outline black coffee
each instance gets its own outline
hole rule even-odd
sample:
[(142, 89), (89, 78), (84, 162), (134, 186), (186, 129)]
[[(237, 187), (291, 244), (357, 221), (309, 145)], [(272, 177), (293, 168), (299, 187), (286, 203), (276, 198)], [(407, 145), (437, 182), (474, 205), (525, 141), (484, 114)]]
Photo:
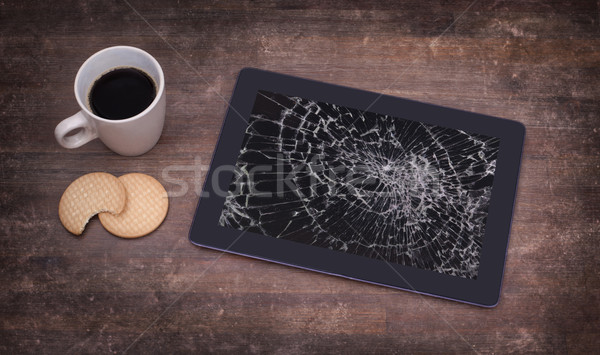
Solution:
[(93, 113), (103, 118), (113, 120), (118, 120), (128, 118), (137, 115), (148, 107), (153, 101), (156, 96), (156, 86), (153, 80), (145, 73), (137, 68), (129, 67), (122, 67), (107, 72), (95, 81), (89, 93), (89, 105)]

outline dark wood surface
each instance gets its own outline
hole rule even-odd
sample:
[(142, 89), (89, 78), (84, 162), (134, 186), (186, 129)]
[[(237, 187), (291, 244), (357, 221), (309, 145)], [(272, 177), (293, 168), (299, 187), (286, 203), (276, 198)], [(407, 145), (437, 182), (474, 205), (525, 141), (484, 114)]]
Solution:
[[(0, 353), (166, 353), (195, 351), (269, 353), (355, 352), (368, 353), (596, 353), (600, 345), (600, 18), (598, 1), (518, 1), (394, 2), (286, 1), (282, 2), (108, 1), (22, 2), (0, 1)], [(205, 173), (199, 168), (209, 163), (238, 71), (246, 65), (520, 121), (526, 125), (527, 133), (501, 299), (497, 308), (487, 309), (380, 287), (191, 246), (187, 235)], [(52, 137), (55, 125), (77, 111), (72, 82), (81, 63), (94, 52), (111, 45), (133, 45), (149, 51), (164, 67), (168, 94), (167, 121), (159, 144), (147, 154), (134, 158), (117, 156), (97, 140), (73, 151), (60, 147)], [(77, 177), (94, 171), (147, 173), (159, 179), (172, 195), (167, 219), (157, 231), (146, 237), (128, 241), (111, 235), (93, 218), (82, 237), (71, 236), (61, 225), (56, 209), (63, 190)]]

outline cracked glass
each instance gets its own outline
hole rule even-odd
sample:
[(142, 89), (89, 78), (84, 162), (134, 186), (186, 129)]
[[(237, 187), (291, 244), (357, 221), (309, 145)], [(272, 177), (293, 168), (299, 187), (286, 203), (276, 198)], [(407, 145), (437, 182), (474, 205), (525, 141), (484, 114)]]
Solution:
[(496, 138), (317, 101), (265, 91), (258, 91), (219, 221), (219, 225), (333, 250), (470, 279), (477, 278), (500, 140)]

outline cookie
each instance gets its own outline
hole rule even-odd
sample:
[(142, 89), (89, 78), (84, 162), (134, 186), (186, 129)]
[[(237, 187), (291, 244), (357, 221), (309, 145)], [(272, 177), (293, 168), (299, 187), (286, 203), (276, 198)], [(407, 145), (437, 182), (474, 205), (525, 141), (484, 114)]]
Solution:
[(59, 203), (59, 217), (64, 227), (70, 232), (76, 235), (81, 235), (88, 221), (95, 215), (101, 212), (105, 212), (118, 214), (125, 208), (127, 195), (124, 185), (114, 176), (110, 174), (102, 172), (97, 172), (84, 175), (80, 177), (71, 183), (64, 192)]
[(123, 211), (117, 215), (106, 213), (99, 214), (99, 219), (106, 230), (115, 235), (124, 238), (134, 238), (141, 237), (150, 233), (156, 229), (162, 222), (166, 216), (168, 209), (168, 198), (167, 193), (163, 186), (155, 179), (151, 176), (139, 173), (131, 173), (119, 177), (127, 192), (127, 203)]

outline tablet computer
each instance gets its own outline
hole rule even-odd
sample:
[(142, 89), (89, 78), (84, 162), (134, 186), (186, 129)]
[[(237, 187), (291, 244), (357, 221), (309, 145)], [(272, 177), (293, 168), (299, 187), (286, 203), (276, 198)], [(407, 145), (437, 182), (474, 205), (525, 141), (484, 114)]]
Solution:
[(524, 126), (518, 122), (260, 70), (248, 68), (240, 72), (189, 233), (192, 244), (371, 283), (489, 307), (498, 304), (525, 131)]

